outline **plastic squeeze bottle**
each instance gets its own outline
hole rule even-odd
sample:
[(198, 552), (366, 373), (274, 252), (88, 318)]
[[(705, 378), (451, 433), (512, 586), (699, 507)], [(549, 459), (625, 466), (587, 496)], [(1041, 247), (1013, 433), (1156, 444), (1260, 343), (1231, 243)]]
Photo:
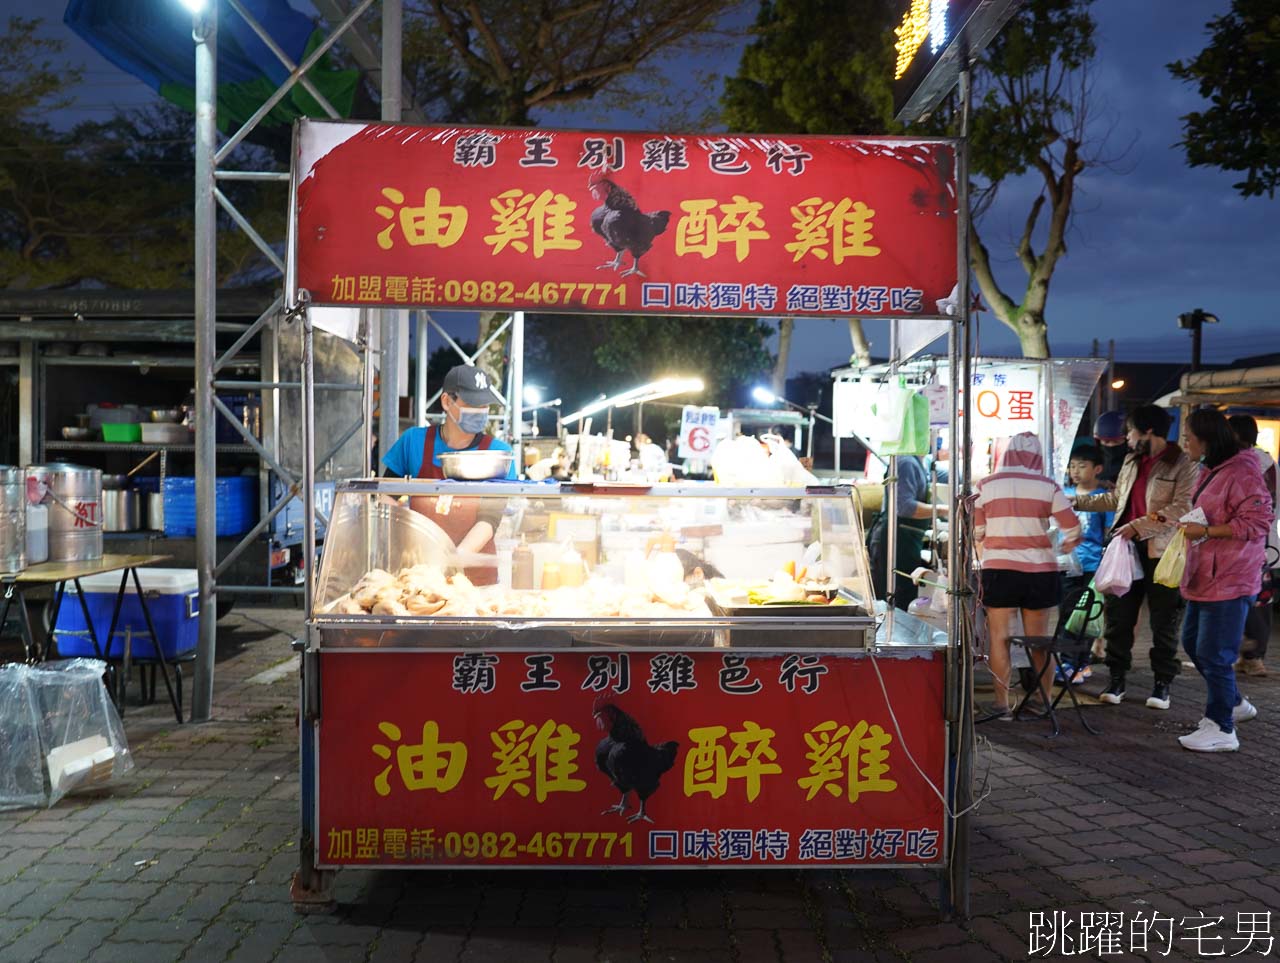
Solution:
[(521, 542), (512, 550), (512, 588), (518, 590), (529, 590), (534, 588), (534, 577), (535, 563), (533, 553), (522, 536)]
[(646, 561), (646, 570), (649, 584), (652, 588), (682, 584), (684, 579), (684, 567), (675, 551), (675, 539), (670, 533), (665, 532), (651, 542), (650, 552)]

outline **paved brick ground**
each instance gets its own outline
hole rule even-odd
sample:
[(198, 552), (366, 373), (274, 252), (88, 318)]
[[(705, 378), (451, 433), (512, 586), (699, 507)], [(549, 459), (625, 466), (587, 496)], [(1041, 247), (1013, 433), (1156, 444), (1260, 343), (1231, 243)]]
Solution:
[[(288, 899), (287, 882), (297, 863), (295, 685), (290, 673), (267, 685), (251, 678), (289, 658), (288, 642), (301, 622), (296, 610), (247, 608), (220, 623), (216, 723), (177, 728), (162, 707), (129, 708), (125, 721), (138, 768), (129, 782), (95, 797), (68, 799), (50, 811), (0, 812), (0, 963), (83, 961), (489, 961), (876, 961), (975, 961), (1027, 959), (1031, 913), (1060, 911), (1078, 924), (1082, 912), (1124, 913), (1123, 960), (1208, 958), (1216, 950), (1253, 960), (1267, 944), (1235, 939), (1243, 913), (1280, 912), (1280, 679), (1246, 680), (1243, 687), (1262, 714), (1242, 727), (1240, 753), (1203, 756), (1182, 751), (1174, 739), (1201, 715), (1203, 688), (1193, 669), (1176, 680), (1173, 710), (1161, 714), (1137, 703), (1086, 709), (1105, 735), (1095, 739), (1068, 716), (1062, 738), (1046, 741), (1043, 722), (985, 725), (978, 767), (989, 793), (975, 816), (971, 918), (965, 923), (939, 921), (936, 878), (922, 873), (890, 872), (343, 872), (337, 878), (337, 915), (297, 917)], [(1132, 954), (1132, 919), (1157, 913), (1176, 921), (1170, 953), (1158, 927), (1143, 954)], [(1189, 939), (1201, 917), (1224, 917), (1199, 946)], [(1075, 942), (1050, 954), (1056, 960), (1077, 955)], [(1151, 679), (1138, 672), (1132, 684), (1141, 693)]]

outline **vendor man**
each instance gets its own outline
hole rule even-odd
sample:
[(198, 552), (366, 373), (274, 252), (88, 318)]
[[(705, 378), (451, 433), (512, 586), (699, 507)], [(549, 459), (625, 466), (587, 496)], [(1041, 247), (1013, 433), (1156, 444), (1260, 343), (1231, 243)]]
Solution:
[[(413, 427), (405, 431), (383, 458), (386, 476), (440, 480), (445, 478), (441, 465), (441, 454), (466, 450), (512, 452), (511, 446), (485, 432), (492, 406), (501, 404), (484, 371), (472, 365), (457, 365), (446, 374), (440, 403), (446, 418), (440, 426)], [(460, 552), (495, 554), (494, 531), (502, 513), (485, 511), (479, 498), (419, 496), (411, 499), (411, 507), (436, 523), (453, 539)], [(469, 569), (467, 574), (475, 584), (492, 584), (496, 579), (496, 568)], [(504, 480), (516, 480), (516, 467), (512, 459)]]

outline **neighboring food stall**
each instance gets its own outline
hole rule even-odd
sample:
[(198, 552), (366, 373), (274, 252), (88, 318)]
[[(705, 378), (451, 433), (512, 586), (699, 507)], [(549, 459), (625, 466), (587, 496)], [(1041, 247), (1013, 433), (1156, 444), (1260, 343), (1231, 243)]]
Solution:
[[(858, 504), (850, 487), (728, 488), (697, 484), (639, 486), (357, 479), (339, 483), (318, 577), (307, 586), (308, 624), (302, 675), (302, 850), (293, 892), (296, 905), (328, 905), (331, 871), (340, 867), (922, 867), (945, 872), (953, 895), (963, 872), (968, 678), (962, 634), (912, 636), (878, 624)], [(304, 471), (309, 482), (315, 448), (311, 306), (443, 307), (696, 315), (864, 316), (937, 319), (964, 262), (955, 141), (936, 139), (686, 136), (301, 122), (298, 127), (285, 298), (303, 330)], [(492, 548), (466, 556), (413, 506), (429, 502), (436, 517), (466, 510), (494, 525)]]

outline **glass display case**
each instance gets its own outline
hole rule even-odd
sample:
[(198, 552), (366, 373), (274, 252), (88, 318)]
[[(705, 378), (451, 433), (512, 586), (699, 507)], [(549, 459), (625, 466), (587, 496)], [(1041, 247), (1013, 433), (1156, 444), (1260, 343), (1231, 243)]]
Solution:
[(367, 479), (338, 484), (311, 612), (311, 646), (327, 648), (545, 648), (563, 646), (690, 647), (840, 650), (868, 647), (874, 638), (875, 608), (858, 502), (850, 488), (730, 489), (698, 484), (643, 487)]

